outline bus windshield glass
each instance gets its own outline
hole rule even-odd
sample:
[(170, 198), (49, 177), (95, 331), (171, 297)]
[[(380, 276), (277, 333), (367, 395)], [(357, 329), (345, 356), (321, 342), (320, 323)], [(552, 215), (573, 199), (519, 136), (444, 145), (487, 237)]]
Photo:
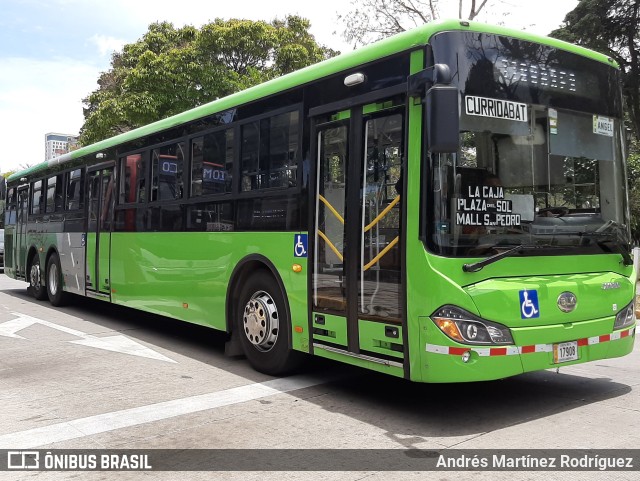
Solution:
[(460, 148), (457, 154), (440, 154), (431, 156), (431, 174), (426, 184), (430, 195), (428, 246), (437, 254), (449, 256), (487, 256), (515, 246), (532, 246), (534, 254), (607, 253), (628, 249), (628, 225), (625, 175), (622, 151), (622, 129), (619, 95), (615, 94), (616, 70), (600, 62), (548, 47), (499, 36), (464, 32), (442, 34), (433, 41), (435, 62), (453, 65), (453, 75), (460, 89)]

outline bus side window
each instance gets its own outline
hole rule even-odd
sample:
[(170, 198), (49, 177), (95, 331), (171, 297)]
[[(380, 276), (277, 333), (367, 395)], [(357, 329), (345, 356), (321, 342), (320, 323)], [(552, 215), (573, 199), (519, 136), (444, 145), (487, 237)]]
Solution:
[(120, 159), (120, 169), (119, 204), (128, 204), (138, 202), (144, 202), (145, 198), (145, 163), (142, 154), (132, 154)]
[(192, 186), (191, 195), (196, 196), (231, 192), (232, 178), (232, 169), (234, 153), (233, 146), (234, 133), (233, 129), (226, 129), (207, 134), (192, 140)]
[(76, 210), (82, 207), (83, 183), (83, 177), (81, 169), (75, 170), (65, 174), (66, 184), (66, 191), (65, 208), (69, 211)]
[(248, 191), (279, 187), (295, 187), (296, 183), (299, 137), (299, 115), (297, 110), (259, 120), (242, 126), (241, 133), (241, 181), (241, 191)]
[(50, 177), (47, 181), (47, 189), (45, 209), (46, 213), (51, 213), (57, 211), (62, 210), (62, 182), (60, 176)]
[(31, 204), (31, 214), (38, 214), (42, 212), (41, 206), (43, 201), (42, 190), (42, 181), (38, 181), (33, 183), (31, 189), (32, 189)]
[(183, 198), (183, 174), (184, 152), (184, 143), (180, 142), (152, 150), (152, 178), (151, 201), (166, 200), (174, 200)]
[(17, 188), (12, 188), (8, 190), (7, 201), (7, 205), (5, 215), (5, 225), (14, 225), (16, 222), (17, 197)]

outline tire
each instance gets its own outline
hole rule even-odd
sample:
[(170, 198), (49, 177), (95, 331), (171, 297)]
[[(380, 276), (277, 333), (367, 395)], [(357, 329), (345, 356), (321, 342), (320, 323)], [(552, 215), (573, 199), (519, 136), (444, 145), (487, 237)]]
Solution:
[(47, 297), (47, 293), (45, 287), (42, 282), (43, 277), (42, 274), (42, 270), (40, 267), (40, 259), (37, 253), (33, 256), (29, 271), (29, 285), (28, 289), (33, 297), (38, 300), (45, 300)]
[(290, 373), (298, 367), (302, 359), (302, 354), (294, 351), (290, 348), (291, 325), (290, 318), (284, 296), (275, 279), (270, 273), (264, 270), (259, 270), (250, 276), (241, 290), (236, 311), (236, 322), (234, 335), (238, 335), (245, 354), (249, 362), (254, 369), (263, 373), (276, 376)]
[(47, 263), (46, 291), (50, 302), (53, 306), (61, 306), (66, 304), (68, 299), (68, 294), (63, 289), (63, 278), (58, 253), (52, 253)]

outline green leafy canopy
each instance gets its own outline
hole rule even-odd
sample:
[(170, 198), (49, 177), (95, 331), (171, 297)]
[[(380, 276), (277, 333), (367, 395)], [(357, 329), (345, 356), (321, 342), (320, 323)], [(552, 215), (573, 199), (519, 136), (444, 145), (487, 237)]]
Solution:
[(336, 55), (335, 51), (319, 45), (309, 32), (310, 22), (298, 16), (288, 16), (284, 19), (270, 22), (233, 19), (229, 20), (217, 19), (198, 28), (191, 26), (176, 28), (169, 22), (153, 23), (141, 39), (134, 43), (125, 45), (122, 51), (113, 54), (110, 69), (99, 76), (97, 89), (83, 100), (85, 121), (80, 133), (80, 144), (86, 145), (184, 111)]

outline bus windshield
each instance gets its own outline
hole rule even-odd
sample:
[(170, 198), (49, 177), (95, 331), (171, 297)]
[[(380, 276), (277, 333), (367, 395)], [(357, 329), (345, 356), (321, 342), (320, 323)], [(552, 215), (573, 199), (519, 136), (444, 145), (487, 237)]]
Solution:
[[(524, 52), (535, 51), (539, 63), (541, 46), (519, 41), (519, 65), (527, 65), (525, 72), (507, 74), (504, 65), (508, 54), (499, 48), (471, 49), (461, 63), (459, 54), (448, 60), (458, 66), (457, 77), (461, 91), (460, 148), (457, 154), (432, 155), (429, 184), (429, 247), (440, 255), (469, 257), (492, 255), (515, 246), (533, 246), (536, 254), (569, 253), (610, 253), (628, 249), (628, 223), (626, 201), (626, 185), (622, 151), (622, 124), (617, 116), (619, 107), (614, 95), (606, 102), (607, 88), (598, 99), (582, 83), (581, 77), (570, 69), (560, 71), (553, 61), (535, 69), (536, 83), (531, 83), (534, 70)], [(494, 62), (493, 85), (473, 72), (478, 63)], [(594, 68), (590, 82), (608, 85), (606, 70)], [(493, 36), (483, 39), (476, 36), (475, 41), (494, 46), (503, 44)], [(574, 58), (564, 51), (563, 63), (569, 63)], [(547, 52), (545, 59), (562, 57)], [(582, 104), (594, 110), (575, 110)], [(546, 253), (541, 247), (551, 247)], [(615, 70), (602, 64), (603, 69)]]

